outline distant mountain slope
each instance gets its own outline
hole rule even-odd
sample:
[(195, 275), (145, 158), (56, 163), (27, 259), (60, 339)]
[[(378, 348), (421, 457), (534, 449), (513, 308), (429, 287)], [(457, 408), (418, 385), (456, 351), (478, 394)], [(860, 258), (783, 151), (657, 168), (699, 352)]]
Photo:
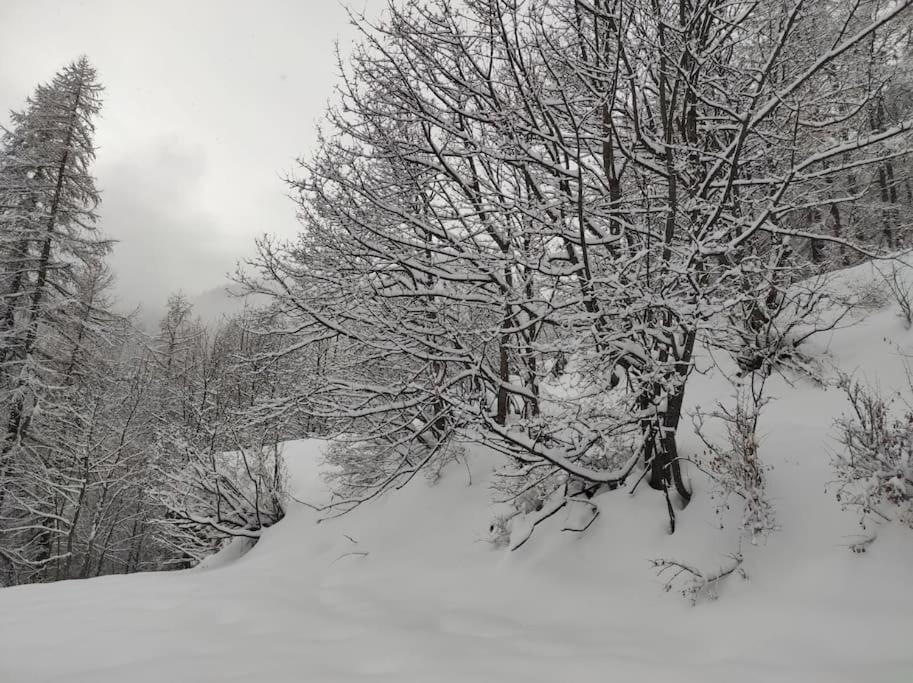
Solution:
[[(236, 295), (237, 287), (227, 285), (212, 288), (196, 295), (187, 295), (194, 311), (194, 315), (199, 317), (206, 323), (211, 325), (240, 312), (246, 307), (266, 304), (264, 297), (241, 297)], [(139, 312), (138, 321), (147, 331), (154, 332), (158, 329), (158, 325), (165, 312), (165, 302), (152, 306), (144, 305)]]
[(225, 317), (229, 317), (243, 310), (246, 303), (250, 303), (250, 299), (246, 297), (239, 297), (236, 293), (237, 287), (227, 286), (221, 286), (210, 289), (190, 298), (195, 314), (208, 323), (216, 322)]

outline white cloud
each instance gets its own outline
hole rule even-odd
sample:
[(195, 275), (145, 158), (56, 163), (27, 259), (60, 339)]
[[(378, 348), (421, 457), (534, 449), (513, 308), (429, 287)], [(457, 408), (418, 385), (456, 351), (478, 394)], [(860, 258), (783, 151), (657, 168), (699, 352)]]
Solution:
[[(272, 0), (264, 2), (149, 0), (3, 0), (0, 10), (0, 40), (5, 56), (0, 62), (0, 109), (17, 109), (38, 82), (50, 80), (56, 70), (82, 53), (94, 63), (106, 88), (104, 109), (97, 130), (99, 186), (103, 189), (102, 229), (120, 242), (112, 260), (123, 302), (160, 300), (172, 290), (199, 291), (216, 286), (238, 258), (250, 253), (254, 237), (266, 231), (290, 236), (296, 229), (294, 210), (281, 177), (292, 169), (294, 160), (314, 144), (315, 128), (336, 81), (335, 39), (349, 39), (354, 32), (340, 3), (317, 0)], [(361, 0), (367, 10), (381, 9), (382, 0)]]

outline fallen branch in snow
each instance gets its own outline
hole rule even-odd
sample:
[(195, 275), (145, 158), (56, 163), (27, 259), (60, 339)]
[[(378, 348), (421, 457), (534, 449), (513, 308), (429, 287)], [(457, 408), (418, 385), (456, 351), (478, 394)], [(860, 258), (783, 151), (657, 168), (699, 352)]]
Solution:
[(564, 484), (558, 493), (552, 497), (551, 501), (545, 504), (534, 517), (522, 520), (528, 523), (528, 527), (519, 540), (512, 540), (510, 547), (510, 551), (515, 551), (524, 545), (530, 538), (536, 526), (548, 519), (564, 508), (568, 501), (567, 494), (567, 484)]
[(288, 494), (288, 497), (295, 502), (305, 506), (315, 511), (320, 512), (324, 509), (319, 506), (298, 498), (292, 494)]
[(867, 534), (858, 536), (858, 540), (851, 543), (848, 546), (851, 551), (858, 554), (865, 553), (870, 545), (877, 539), (877, 531), (873, 531)]
[(581, 533), (585, 532), (595, 521), (599, 515), (600, 511), (597, 505), (589, 501), (579, 500), (575, 500), (575, 502), (579, 502), (590, 506), (591, 510), (591, 518), (581, 527), (574, 527), (566, 526), (562, 528), (562, 531), (569, 531)]
[(575, 496), (567, 496), (567, 486), (566, 482), (534, 516), (522, 518), (522, 522), (526, 523), (527, 527), (517, 539), (511, 538), (510, 550), (515, 551), (524, 545), (529, 539), (538, 525), (550, 518), (566, 507), (570, 503), (581, 503), (588, 506), (591, 511), (591, 518), (581, 527), (564, 526), (561, 531), (569, 531), (581, 533), (587, 531), (599, 515), (599, 507), (594, 503)]
[(369, 555), (369, 552), (365, 551), (354, 551), (350, 552), (344, 553), (335, 558), (331, 564), (331, 565), (339, 560), (349, 556), (358, 556), (365, 557)]
[(468, 457), (464, 455), (462, 461), (465, 467), (467, 472), (468, 482), (467, 486), (471, 487), (473, 484), (472, 476), (472, 472), (468, 461)]
[(664, 585), (664, 591), (670, 591), (678, 578), (684, 574), (692, 577), (684, 583), (681, 589), (682, 596), (690, 598), (693, 606), (702, 594), (713, 600), (718, 597), (714, 590), (715, 586), (724, 578), (734, 573), (739, 574), (743, 579), (747, 579), (747, 575), (742, 567), (743, 559), (741, 552), (729, 555), (730, 562), (710, 573), (705, 573), (690, 565), (675, 560), (657, 559), (652, 560), (652, 566), (657, 569), (658, 576), (668, 572), (672, 573)]

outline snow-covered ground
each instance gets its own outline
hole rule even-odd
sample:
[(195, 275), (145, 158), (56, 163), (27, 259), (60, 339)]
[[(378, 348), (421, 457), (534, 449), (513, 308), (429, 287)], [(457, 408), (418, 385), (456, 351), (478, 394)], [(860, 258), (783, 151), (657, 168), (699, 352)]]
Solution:
[[(833, 419), (848, 407), (840, 391), (775, 378), (762, 424), (764, 460), (771, 465), (768, 488), (782, 527), (761, 546), (743, 548), (748, 581), (730, 576), (717, 599), (692, 605), (676, 593), (665, 593), (648, 560), (658, 557), (676, 558), (711, 570), (736, 549), (737, 528), (721, 528), (705, 479), (694, 476), (695, 501), (679, 515), (679, 531), (669, 536), (663, 499), (644, 486), (632, 497), (620, 490), (598, 497), (601, 515), (586, 534), (562, 533), (563, 512), (547, 522), (514, 554), (489, 544), (491, 460), (477, 454), (470, 458), (472, 481), (462, 464), (451, 467), (434, 487), (421, 480), (341, 518), (315, 525), (315, 512), (295, 503), (284, 521), (268, 531), (257, 546), (241, 558), (222, 556), (195, 570), (22, 587), (0, 590), (0, 683), (56, 681), (71, 683), (282, 681), (500, 682), (633, 681), (725, 682), (913, 681), (913, 533), (897, 527), (883, 527), (865, 555), (848, 550), (860, 532), (855, 514), (842, 511), (825, 484), (832, 480)], [(873, 313), (862, 325), (821, 336), (814, 344), (829, 360), (878, 382), (886, 390), (905, 383), (900, 350), (913, 350), (913, 335), (890, 308)], [(317, 502), (327, 497), (319, 476), (320, 441), (288, 443), (285, 449), (296, 497)], [(697, 377), (688, 404), (708, 407), (732, 390), (717, 372)], [(696, 440), (684, 438), (685, 452), (697, 449)]]

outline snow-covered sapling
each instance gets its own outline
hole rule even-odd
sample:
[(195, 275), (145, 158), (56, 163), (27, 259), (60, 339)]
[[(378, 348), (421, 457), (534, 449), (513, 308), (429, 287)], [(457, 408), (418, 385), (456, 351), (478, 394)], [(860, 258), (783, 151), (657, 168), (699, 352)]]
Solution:
[(899, 395), (888, 396), (844, 374), (838, 379), (838, 385), (845, 393), (853, 411), (837, 420), (838, 439), (843, 447), (835, 456), (834, 462), (838, 477), (837, 498), (845, 508), (854, 508), (861, 513), (860, 523), (864, 528), (873, 517), (882, 521), (896, 520), (913, 529), (913, 411), (908, 404), (898, 405)]

